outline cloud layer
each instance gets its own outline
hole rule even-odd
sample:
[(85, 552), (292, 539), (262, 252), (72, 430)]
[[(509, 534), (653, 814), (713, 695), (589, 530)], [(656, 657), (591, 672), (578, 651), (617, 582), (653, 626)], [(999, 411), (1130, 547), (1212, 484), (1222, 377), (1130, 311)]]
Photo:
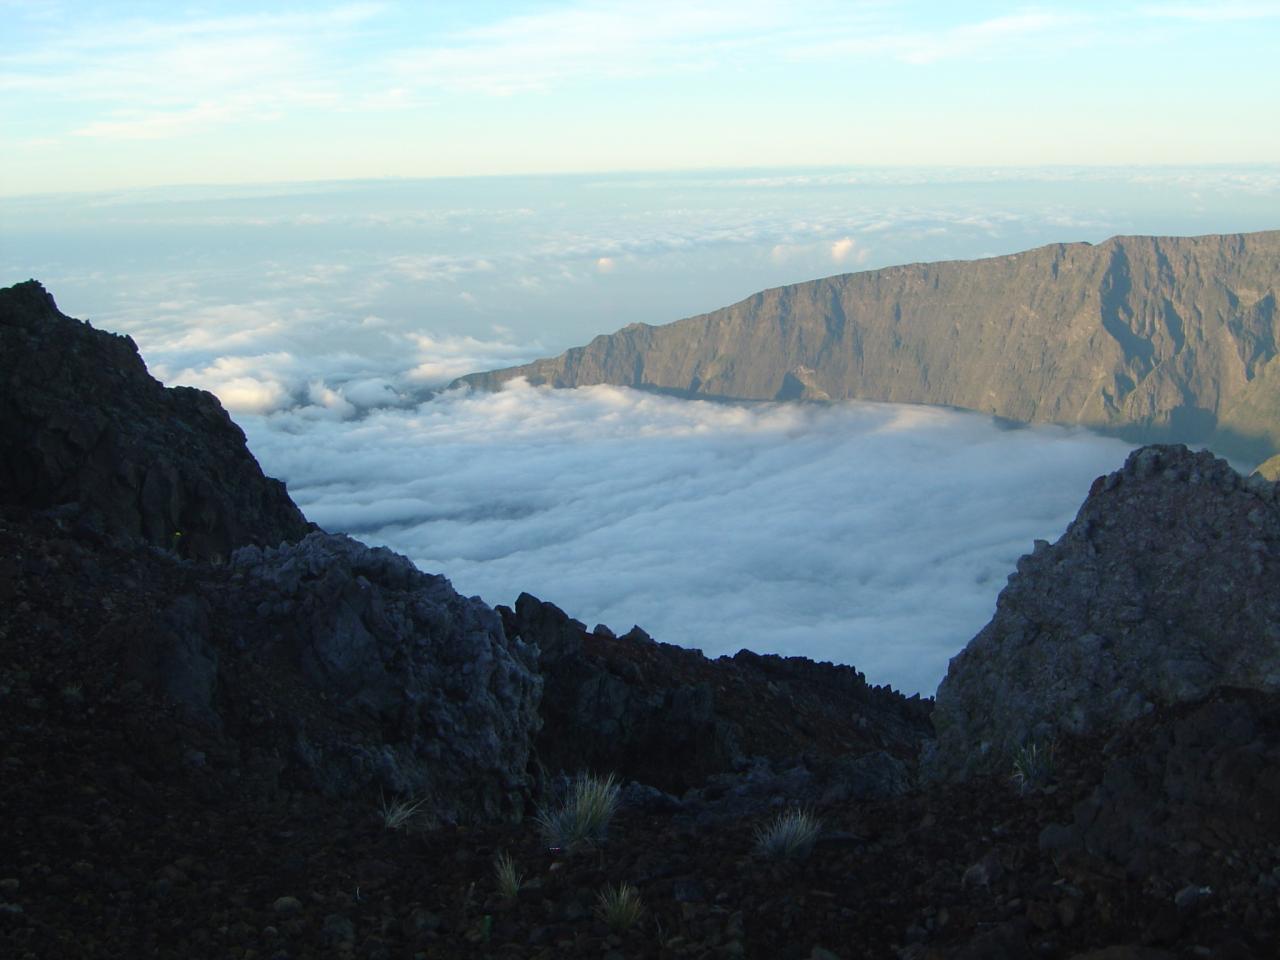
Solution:
[(1055, 538), (1066, 526), (1095, 476), (1118, 467), (1128, 448), (1119, 442), (1065, 429), (1002, 429), (984, 417), (921, 407), (856, 403), (827, 407), (763, 404), (748, 407), (674, 400), (609, 386), (556, 392), (520, 383), (496, 395), (452, 392), (412, 409), (383, 410), (357, 421), (321, 420), (293, 411), (244, 421), (250, 440), (266, 471), (287, 478), (294, 499), (321, 525), (405, 552), (426, 570), (443, 572), (464, 592), (509, 605), (522, 589), (556, 603), (591, 626), (600, 621), (622, 632), (636, 622), (662, 640), (726, 655), (745, 648), (852, 663), (877, 682), (931, 695), (951, 658), (989, 618), (1006, 577), (1036, 537)]

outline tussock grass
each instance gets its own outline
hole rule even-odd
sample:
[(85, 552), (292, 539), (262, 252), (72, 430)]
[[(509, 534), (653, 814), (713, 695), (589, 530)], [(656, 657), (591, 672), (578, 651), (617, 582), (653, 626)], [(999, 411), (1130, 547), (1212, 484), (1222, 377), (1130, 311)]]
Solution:
[(804, 859), (810, 852), (821, 830), (821, 822), (806, 811), (794, 808), (779, 814), (773, 821), (756, 829), (755, 834), (757, 852), (771, 859)]
[(636, 924), (644, 913), (644, 908), (638, 892), (635, 887), (624, 882), (615, 887), (607, 887), (598, 894), (596, 912), (600, 919), (615, 933), (623, 932)]
[(499, 895), (508, 900), (515, 899), (523, 886), (524, 875), (518, 872), (516, 865), (510, 856), (504, 852), (496, 857), (493, 864), (496, 883)]
[(1018, 787), (1020, 793), (1024, 794), (1046, 786), (1052, 777), (1055, 769), (1055, 743), (1050, 742), (1046, 745), (1038, 742), (1030, 742), (1019, 748), (1013, 755), (1013, 771), (1011, 778)]
[(573, 782), (563, 803), (559, 807), (541, 809), (536, 818), (544, 837), (551, 847), (568, 850), (586, 844), (597, 844), (604, 839), (619, 802), (620, 789), (613, 774), (601, 778), (588, 774), (580, 774)]
[(380, 813), (384, 828), (392, 830), (398, 830), (406, 828), (417, 818), (420, 808), (425, 804), (425, 799), (397, 798), (388, 802), (384, 795), (381, 799)]

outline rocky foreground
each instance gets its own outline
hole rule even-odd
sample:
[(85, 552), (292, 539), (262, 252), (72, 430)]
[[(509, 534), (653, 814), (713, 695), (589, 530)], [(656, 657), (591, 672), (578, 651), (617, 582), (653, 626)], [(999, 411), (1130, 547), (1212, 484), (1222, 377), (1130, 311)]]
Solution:
[[(0, 955), (18, 957), (836, 957), (1271, 958), (1280, 939), (1280, 653), (1272, 616), (1280, 535), (1275, 486), (1178, 447), (1146, 448), (1092, 490), (1072, 531), (1019, 564), (991, 625), (954, 664), (935, 704), (871, 685), (853, 668), (745, 653), (717, 660), (654, 640), (637, 627), (619, 637), (527, 595), (494, 611), (394, 554), (313, 529), (261, 471), (213, 397), (165, 390), (146, 376), (132, 344), (61, 316), (38, 284), (0, 292), (0, 461), (24, 464), (0, 485), (0, 823)], [(562, 797), (566, 778), (585, 770), (618, 777), (622, 801), (602, 840), (568, 847), (550, 842), (533, 818)], [(782, 810), (809, 810), (822, 824), (812, 848), (788, 858), (759, 849), (758, 832)], [(623, 882), (636, 888), (643, 910), (631, 924), (605, 922), (597, 898)], [(493, 863), (509, 855), (524, 883), (503, 893)], [(170, 479), (166, 498), (142, 494), (157, 463)], [(269, 513), (258, 523), (220, 505), (248, 502)], [(392, 816), (400, 802), (417, 804), (403, 823)], [(23, 374), (39, 361), (48, 386)]]

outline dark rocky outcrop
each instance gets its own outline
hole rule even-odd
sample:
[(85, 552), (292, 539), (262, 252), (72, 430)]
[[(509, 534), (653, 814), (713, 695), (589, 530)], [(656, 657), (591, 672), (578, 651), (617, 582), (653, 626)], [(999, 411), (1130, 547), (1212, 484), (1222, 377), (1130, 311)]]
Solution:
[[(492, 608), (457, 594), (443, 577), (423, 574), (402, 556), (343, 537), (315, 532), (293, 545), (241, 548), (226, 565), (193, 562), (121, 537), (102, 544), (88, 531), (62, 535), (52, 517), (4, 507), (0, 543), (13, 563), (0, 580), (14, 604), (0, 620), (0, 638), (17, 663), (32, 663), (34, 648), (60, 662), (85, 695), (104, 700), (105, 721), (124, 708), (151, 716), (131, 737), (140, 759), (150, 758), (175, 780), (192, 778), (198, 789), (271, 799), (292, 792), (325, 796), (338, 805), (376, 809), (380, 798), (414, 797), (421, 824), (471, 823), (521, 819), (531, 792), (527, 769), (541, 686), (534, 649), (506, 637)], [(47, 676), (41, 685), (64, 682)]]
[(991, 259), (899, 266), (769, 289), (727, 308), (658, 327), (637, 323), (552, 359), (462, 378), (457, 383), (490, 390), (515, 377), (560, 387), (610, 383), (701, 397), (745, 400), (862, 399), (943, 405), (989, 413), (1015, 421), (1078, 424), (1108, 429), (1141, 441), (1207, 442), (1226, 454), (1259, 461), (1280, 451), (1280, 314), (1280, 231), (1190, 238), (1116, 237), (1099, 244), (1058, 244)]
[(234, 548), (248, 544), (272, 545), (302, 537), (311, 529), (279, 481), (265, 477), (245, 444), (245, 437), (212, 394), (191, 388), (166, 388), (149, 375), (132, 339), (104, 332), (60, 314), (51, 296), (34, 280), (0, 290), (0, 486), (4, 502), (39, 508), (66, 506), (76, 521), (111, 535), (134, 536), (193, 558), (226, 558)]
[[(742, 651), (734, 657), (706, 658), (701, 652), (655, 641), (637, 627), (621, 638), (600, 627), (593, 632), (552, 605), (524, 593), (512, 609), (500, 607), (507, 634), (538, 645), (544, 686), (541, 710), (543, 725), (535, 743), (539, 766), (548, 773), (606, 770), (670, 793), (682, 793), (716, 778), (715, 797), (738, 788), (776, 799), (789, 791), (772, 781), (785, 770), (791, 782), (802, 781), (814, 797), (825, 792), (865, 793), (907, 786), (910, 778), (893, 761), (912, 758), (929, 732), (930, 702), (871, 685), (852, 667)], [(856, 762), (871, 754), (885, 758), (880, 768)]]
[(1176, 445), (1135, 450), (1121, 470), (1096, 481), (1074, 522), (1055, 545), (1040, 541), (1031, 555), (1023, 557), (998, 601), (995, 617), (952, 661), (938, 692), (934, 719), (939, 739), (927, 766), (933, 776), (949, 777), (1007, 768), (1010, 753), (1026, 742), (1046, 742), (1059, 735), (1113, 731), (1161, 705), (1201, 699), (1222, 685), (1280, 691), (1280, 509), (1276, 486), (1260, 477), (1242, 478), (1223, 460)]
[(427, 819), (437, 822), (471, 822), (521, 818), (529, 792), (526, 771), (541, 689), (536, 648), (505, 636), (498, 615), (480, 600), (461, 597), (444, 577), (422, 573), (408, 559), (383, 548), (369, 548), (350, 538), (314, 533), (297, 543), (266, 549), (243, 547), (232, 558), (234, 592), (221, 618), (236, 625), (245, 656), (262, 665), (277, 664), (297, 676), (296, 691), (308, 690), (314, 712), (281, 716), (289, 729), (292, 754), (318, 789), (339, 796), (374, 789), (415, 797)]

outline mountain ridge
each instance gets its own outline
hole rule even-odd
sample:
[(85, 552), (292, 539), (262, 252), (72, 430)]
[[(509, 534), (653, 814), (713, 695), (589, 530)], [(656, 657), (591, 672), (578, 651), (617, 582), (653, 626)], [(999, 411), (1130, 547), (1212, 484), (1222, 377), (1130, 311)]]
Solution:
[(1188, 237), (1116, 236), (1098, 244), (1061, 243), (979, 260), (917, 263), (846, 274), (763, 290), (730, 306), (663, 325), (632, 324), (555, 357), (460, 378), (451, 385), (493, 390), (514, 377), (557, 387), (615, 384), (696, 398), (746, 401), (855, 399), (951, 406), (1020, 422), (1082, 425), (1141, 441), (1208, 443), (1228, 455), (1260, 462), (1280, 451), (1280, 369), (1276, 302), (1280, 279), (1280, 231)]

